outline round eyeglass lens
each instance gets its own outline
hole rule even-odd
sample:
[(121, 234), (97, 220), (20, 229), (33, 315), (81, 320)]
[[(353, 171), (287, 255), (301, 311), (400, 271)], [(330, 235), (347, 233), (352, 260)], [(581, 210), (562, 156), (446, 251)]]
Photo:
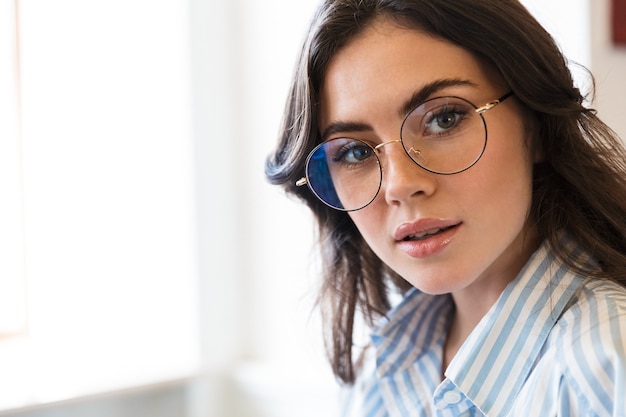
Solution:
[(377, 195), (381, 185), (382, 177), (380, 162), (375, 150), (368, 144), (360, 140), (341, 138), (327, 141), (317, 146), (309, 155), (306, 165), (306, 175), (308, 185), (318, 198), (330, 207), (344, 211), (352, 211), (360, 209), (368, 205)]
[(475, 164), (481, 157), (486, 147), (487, 137), (486, 125), (482, 115), (477, 112), (476, 106), (466, 100), (456, 97), (442, 97), (426, 101), (409, 113), (404, 120), (401, 129), (401, 139), (406, 152), (418, 165), (429, 171), (440, 174), (454, 174), (466, 170)]

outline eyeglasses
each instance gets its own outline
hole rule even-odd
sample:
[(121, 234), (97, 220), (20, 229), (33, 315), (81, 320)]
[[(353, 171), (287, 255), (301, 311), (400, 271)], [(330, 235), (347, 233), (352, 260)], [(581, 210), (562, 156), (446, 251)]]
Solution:
[(383, 170), (380, 159), (381, 147), (391, 143), (400, 142), (408, 156), (420, 167), (430, 172), (443, 175), (450, 175), (462, 172), (476, 164), (483, 154), (487, 143), (487, 129), (483, 113), (495, 107), (513, 94), (509, 92), (497, 100), (488, 103), (481, 107), (476, 106), (467, 100), (459, 97), (440, 97), (427, 100), (406, 115), (400, 128), (400, 140), (393, 140), (373, 146), (365, 141), (349, 138), (337, 138), (326, 141), (315, 147), (306, 158), (305, 176), (296, 182), (297, 186), (307, 185), (316, 196), (325, 204), (340, 211), (356, 211), (369, 205), (376, 197), (381, 187)]

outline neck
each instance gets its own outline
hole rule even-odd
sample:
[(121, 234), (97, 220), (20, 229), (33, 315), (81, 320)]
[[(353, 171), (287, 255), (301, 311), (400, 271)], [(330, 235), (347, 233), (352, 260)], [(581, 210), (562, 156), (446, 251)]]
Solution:
[(455, 312), (449, 329), (444, 347), (442, 370), (446, 369), (462, 345), (480, 321), (496, 302), (508, 284), (513, 281), (519, 272), (539, 245), (535, 233), (527, 234), (527, 239), (523, 239), (518, 251), (514, 251), (509, 256), (499, 260), (490, 271), (485, 271), (484, 276), (478, 279), (471, 285), (452, 294), (455, 306)]
[(483, 288), (477, 291), (466, 291), (467, 294), (460, 296), (453, 294), (453, 298), (455, 305), (455, 311), (449, 328), (444, 347), (442, 366), (442, 371), (445, 371), (460, 348), (467, 338), (497, 300), (507, 284), (494, 288), (490, 288), (486, 294)]

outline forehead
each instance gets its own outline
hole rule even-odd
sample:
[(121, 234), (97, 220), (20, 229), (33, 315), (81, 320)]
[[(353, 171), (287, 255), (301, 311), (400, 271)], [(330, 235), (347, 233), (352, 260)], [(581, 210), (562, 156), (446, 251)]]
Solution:
[(448, 41), (440, 39), (419, 30), (402, 28), (386, 20), (379, 20), (357, 35), (339, 50), (329, 62), (321, 89), (320, 123), (328, 123), (330, 119), (352, 118), (356, 113), (366, 118), (368, 108), (375, 112), (382, 106), (401, 107), (403, 102), (425, 85), (435, 83), (439, 80), (467, 80), (481, 95), (477, 99), (491, 96), (500, 89), (502, 83), (498, 74), (468, 51)]

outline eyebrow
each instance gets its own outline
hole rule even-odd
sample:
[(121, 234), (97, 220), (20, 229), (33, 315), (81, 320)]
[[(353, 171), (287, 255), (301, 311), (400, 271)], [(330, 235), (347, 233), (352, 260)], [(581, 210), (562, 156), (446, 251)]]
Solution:
[[(463, 79), (452, 78), (450, 79), (441, 79), (426, 84), (419, 89), (405, 102), (401, 106), (399, 112), (400, 117), (404, 117), (415, 108), (430, 98), (436, 93), (446, 88), (458, 86), (466, 86), (477, 87), (477, 84), (469, 80)], [(371, 131), (372, 127), (368, 124), (364, 123), (338, 121), (330, 123), (322, 133), (321, 137), (324, 142), (332, 134), (343, 132), (358, 132)]]
[(336, 133), (345, 132), (361, 132), (370, 131), (373, 129), (370, 125), (363, 123), (358, 123), (344, 122), (338, 121), (330, 124), (323, 132), (321, 137), (324, 142), (330, 136)]
[(408, 100), (400, 107), (399, 114), (402, 118), (411, 111), (440, 91), (446, 88), (460, 86), (465, 86), (478, 87), (477, 84), (469, 80), (453, 78), (455, 79), (443, 79), (434, 81), (425, 85), (414, 93), (409, 100)]

